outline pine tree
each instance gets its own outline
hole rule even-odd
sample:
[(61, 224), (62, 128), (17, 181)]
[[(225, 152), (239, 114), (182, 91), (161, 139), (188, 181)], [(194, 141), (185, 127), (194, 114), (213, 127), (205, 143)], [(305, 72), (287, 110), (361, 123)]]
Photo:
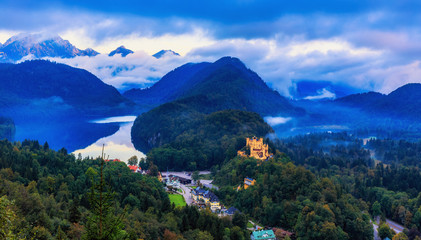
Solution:
[(59, 225), (57, 232), (56, 239), (59, 240), (66, 240), (68, 239), (66, 235), (63, 230), (62, 230), (60, 226)]
[(101, 240), (126, 239), (128, 235), (122, 230), (123, 228), (122, 218), (124, 217), (124, 213), (116, 216), (113, 210), (114, 210), (112, 206), (114, 201), (114, 192), (111, 191), (109, 186), (105, 183), (103, 174), (104, 160), (104, 153), (101, 158), (100, 179), (99, 183), (94, 183), (93, 175), (91, 175), (92, 184), (91, 191), (89, 195), (89, 198), (91, 214), (86, 225), (86, 231), (82, 239), (93, 240)]
[(78, 198), (75, 198), (72, 203), (72, 205), (69, 211), (70, 211), (69, 221), (72, 223), (76, 223), (79, 222), (81, 215), (81, 214), (78, 207), (80, 205), (79, 200)]

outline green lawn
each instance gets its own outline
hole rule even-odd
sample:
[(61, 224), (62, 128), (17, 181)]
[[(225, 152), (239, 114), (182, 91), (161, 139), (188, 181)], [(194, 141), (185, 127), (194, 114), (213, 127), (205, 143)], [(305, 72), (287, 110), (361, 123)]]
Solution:
[(174, 194), (169, 194), (169, 196), (170, 202), (175, 204), (175, 206), (186, 206), (186, 203), (183, 196), (182, 195)]
[(247, 222), (247, 228), (254, 228), (253, 224), (252, 224), (249, 222)]

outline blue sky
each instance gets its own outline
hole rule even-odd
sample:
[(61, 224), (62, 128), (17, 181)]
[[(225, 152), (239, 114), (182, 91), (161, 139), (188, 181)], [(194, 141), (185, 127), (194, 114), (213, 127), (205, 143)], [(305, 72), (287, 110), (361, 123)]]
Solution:
[[(201, 1), (188, 0), (172, 1), (139, 1), (121, 0), (85, 1), (81, 0), (65, 1), (52, 1), (48, 0), (26, 1), (7, 0), (0, 3), (0, 41), (4, 43), (13, 34), (24, 32), (41, 32), (47, 34), (58, 34), (80, 48), (91, 47), (105, 54), (123, 44), (134, 51), (146, 53), (124, 60), (118, 60), (118, 64), (137, 64), (139, 71), (128, 73), (132, 78), (123, 75), (120, 79), (108, 79), (105, 73), (95, 72), (100, 64), (105, 64), (106, 59), (100, 57), (90, 61), (78, 59), (66, 62), (70, 64), (85, 67), (117, 86), (124, 81), (147, 81), (152, 78), (158, 78), (172, 68), (189, 61), (213, 61), (222, 56), (229, 55), (238, 57), (272, 86), (285, 95), (295, 82), (304, 79), (329, 81), (339, 84), (348, 85), (362, 90), (372, 90), (387, 93), (406, 83), (421, 81), (421, 1), (333, 1), (227, 0)], [(169, 59), (158, 62), (143, 58), (161, 49), (172, 49), (182, 54), (180, 60)], [(147, 71), (153, 67), (159, 71)]]

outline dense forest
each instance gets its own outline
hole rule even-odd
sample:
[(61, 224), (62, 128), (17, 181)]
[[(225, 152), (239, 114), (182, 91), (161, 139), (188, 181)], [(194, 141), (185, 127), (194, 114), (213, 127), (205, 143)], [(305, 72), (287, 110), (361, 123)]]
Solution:
[(379, 139), (371, 139), (367, 145), (368, 148), (373, 149), (376, 158), (382, 161), (387, 164), (400, 164), (408, 166), (421, 166), (421, 141), (416, 142), (412, 142), (403, 140)]
[[(333, 133), (313, 134), (291, 138), (285, 141), (276, 140), (273, 144), (278, 150), (286, 152), (292, 161), (310, 170), (318, 177), (327, 177), (342, 187), (343, 191), (349, 193), (367, 205), (372, 215), (379, 215), (383, 218), (389, 218), (403, 225), (409, 230), (405, 232), (410, 239), (421, 238), (421, 193), (421, 188), (418, 184), (421, 180), (421, 173), (419, 166), (421, 158), (419, 154), (419, 142), (411, 142), (403, 140), (379, 139), (372, 139), (365, 142), (351, 134), (345, 133)], [(373, 156), (381, 160), (374, 160)]]
[[(177, 168), (174, 162), (159, 162), (171, 160), (179, 146), (182, 157), (202, 153), (201, 159), (206, 159), (208, 153), (204, 149), (220, 149), (221, 159), (212, 169), (214, 183), (220, 187), (215, 192), (225, 206), (234, 206), (243, 213), (232, 219), (218, 216), (206, 210), (199, 210), (195, 207), (173, 207), (163, 186), (155, 177), (133, 173), (122, 162), (105, 162), (100, 159), (77, 158), (63, 149), (56, 151), (50, 149), (47, 143), (40, 145), (36, 140), (13, 143), (6, 140), (0, 141), (0, 233), (3, 238), (56, 239), (247, 239), (250, 233), (245, 230), (247, 217), (264, 226), (281, 228), (293, 232), (296, 239), (372, 239), (373, 233), (370, 221), (374, 216), (391, 219), (408, 228), (400, 235), (405, 235), (411, 240), (421, 236), (421, 194), (418, 143), (414, 142), (374, 139), (363, 141), (348, 133), (333, 133), (313, 134), (281, 140), (266, 140), (275, 157), (262, 162), (252, 158), (236, 156), (236, 151), (245, 145), (245, 138), (252, 130), (262, 134), (272, 131), (257, 114), (234, 110), (229, 110), (201, 116), (196, 128), (181, 133), (174, 142), (152, 150), (148, 158), (152, 170), (156, 167), (152, 162)], [(256, 184), (246, 189), (241, 189), (245, 177), (256, 178)], [(104, 200), (102, 216), (98, 207), (101, 193)], [(372, 159), (373, 155), (381, 157), (384, 162)], [(187, 147), (196, 151), (192, 153), (186, 152)], [(412, 160), (404, 160), (406, 155)], [(101, 233), (99, 225), (105, 229)]]
[[(215, 182), (223, 187), (217, 193), (227, 204), (234, 205), (265, 226), (278, 226), (294, 232), (299, 239), (372, 239), (372, 230), (366, 205), (350, 195), (338, 184), (327, 178), (319, 178), (314, 174), (302, 167), (295, 166), (286, 155), (281, 154), (268, 161), (258, 164), (257, 159), (240, 157), (235, 158), (223, 167), (215, 176)], [(236, 186), (242, 183), (245, 177), (250, 177), (256, 179), (256, 184), (246, 189), (237, 191)]]
[[(417, 151), (419, 143), (403, 141), (373, 139), (365, 141), (357, 138), (353, 134), (343, 133), (324, 133), (304, 135), (282, 140), (266, 140), (276, 153), (274, 158), (261, 163), (257, 160), (252, 158), (237, 157), (222, 166), (218, 171), (214, 171), (214, 183), (221, 187), (217, 193), (224, 203), (236, 207), (258, 222), (266, 226), (280, 227), (293, 232), (298, 239), (372, 239), (372, 227), (369, 221), (370, 217), (379, 216), (384, 220), (388, 218), (401, 224), (407, 228), (400, 236), (405, 235), (410, 239), (421, 238), (421, 188), (418, 184), (421, 180), (421, 172), (417, 165), (421, 161)], [(256, 184), (246, 189), (237, 190), (238, 186), (242, 187), (245, 177), (256, 178)], [(392, 161), (384, 158), (384, 163), (372, 158), (374, 153), (380, 156), (388, 155), (393, 156)], [(383, 229), (388, 227), (381, 224)]]
[[(48, 143), (41, 145), (36, 141), (26, 141), (14, 144), (5, 140), (0, 143), (0, 239), (7, 239), (187, 239), (245, 239), (246, 233), (238, 224), (233, 224), (230, 219), (218, 217), (208, 211), (200, 211), (194, 207), (176, 208), (172, 206), (162, 184), (154, 177), (133, 173), (122, 162), (104, 162), (99, 159), (76, 159), (73, 155), (69, 155), (65, 149), (54, 151), (49, 148)], [(101, 204), (102, 215), (98, 210)], [(99, 226), (103, 226), (102, 232)]]
[(226, 110), (216, 112), (206, 115), (193, 111), (186, 111), (182, 114), (178, 111), (175, 116), (167, 114), (159, 118), (166, 123), (156, 121), (148, 128), (137, 128), (136, 121), (132, 130), (134, 141), (139, 131), (149, 131), (153, 132), (153, 129), (162, 129), (156, 132), (162, 133), (159, 138), (162, 142), (160, 146), (152, 149), (147, 155), (148, 161), (154, 162), (160, 169), (183, 170), (210, 169), (213, 166), (221, 164), (225, 161), (235, 157), (239, 148), (245, 146), (245, 138), (255, 136), (264, 136), (274, 131), (267, 125), (259, 115), (255, 113), (236, 110)]

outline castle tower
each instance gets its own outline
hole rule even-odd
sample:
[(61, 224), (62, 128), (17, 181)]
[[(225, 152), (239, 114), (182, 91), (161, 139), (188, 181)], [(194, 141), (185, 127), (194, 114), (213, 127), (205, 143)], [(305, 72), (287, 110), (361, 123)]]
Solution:
[[(257, 159), (263, 160), (267, 159), (270, 155), (268, 151), (268, 145), (263, 143), (263, 138), (260, 138), (254, 137), (252, 138), (247, 138), (246, 140), (246, 144), (250, 149), (250, 156), (248, 157), (253, 157)], [(238, 151), (238, 155), (243, 156), (245, 156), (245, 153), (242, 151)]]

